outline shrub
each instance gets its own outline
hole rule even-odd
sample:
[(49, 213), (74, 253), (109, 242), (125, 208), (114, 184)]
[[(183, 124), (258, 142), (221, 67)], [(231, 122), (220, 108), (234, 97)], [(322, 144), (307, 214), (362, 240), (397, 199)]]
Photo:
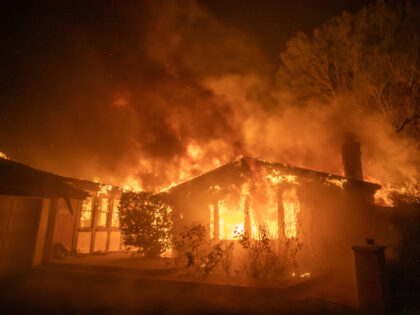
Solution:
[[(293, 268), (297, 266), (295, 257), (302, 248), (303, 244), (299, 243), (298, 239), (280, 241), (271, 237), (266, 226), (260, 226), (258, 230), (258, 235), (255, 239), (247, 236), (239, 232), (234, 233), (236, 240), (218, 240), (210, 239), (208, 230), (204, 224), (195, 223), (194, 224), (184, 227), (184, 231), (172, 239), (173, 247), (176, 251), (178, 264), (197, 277), (206, 277), (210, 275), (218, 275), (223, 272), (230, 279), (232, 272), (236, 280), (251, 280), (274, 284), (281, 280), (291, 272)], [(238, 243), (242, 245), (235, 250), (234, 243)]]
[(155, 194), (143, 192), (126, 192), (122, 194), (119, 207), (120, 225), (124, 243), (126, 245), (137, 247), (139, 254), (150, 256), (156, 256), (164, 252), (170, 248), (170, 236), (172, 232), (172, 208), (166, 194)]
[(258, 229), (258, 237), (253, 239), (243, 234), (238, 234), (237, 236), (242, 247), (242, 248), (246, 250), (246, 257), (243, 264), (243, 270), (248, 278), (253, 280), (274, 282), (285, 276), (289, 268), (296, 266), (296, 262), (295, 257), (298, 251), (302, 249), (302, 243), (298, 243), (295, 247), (288, 239), (286, 242), (281, 242), (270, 237), (267, 226), (261, 225)]
[(187, 270), (192, 272), (195, 277), (207, 277), (219, 267), (229, 276), (233, 255), (234, 242), (213, 240), (209, 238), (209, 231), (203, 224), (193, 223), (192, 225), (184, 227), (184, 231), (173, 238), (173, 247), (176, 251), (178, 264), (185, 268)]

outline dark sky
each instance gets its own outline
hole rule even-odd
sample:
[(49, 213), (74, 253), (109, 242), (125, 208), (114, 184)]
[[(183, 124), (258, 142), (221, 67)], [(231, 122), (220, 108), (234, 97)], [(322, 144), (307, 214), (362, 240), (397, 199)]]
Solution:
[(0, 10), (0, 150), (16, 160), (40, 168), (71, 176), (89, 178), (96, 172), (118, 172), (122, 164), (135, 166), (139, 159), (168, 161), (185, 153), (189, 142), (208, 143), (225, 137), (232, 146), (231, 156), (244, 153), (236, 125), (226, 118), (235, 116), (235, 107), (216, 97), (203, 83), (208, 78), (223, 78), (227, 74), (246, 76), (257, 73), (272, 77), (279, 65), (278, 56), (288, 39), (298, 31), (308, 32), (344, 10), (355, 12), (367, 2), (359, 0), (296, 0), (292, 1), (244, 0), (200, 0), (197, 7), (192, 1), (163, 2), (159, 1), (102, 1), (2, 1)]
[(254, 38), (272, 58), (276, 58), (285, 45), (286, 41), (292, 37), (298, 31), (309, 32), (314, 28), (319, 26), (325, 21), (345, 11), (352, 13), (357, 12), (362, 6), (373, 1), (357, 0), (352, 1), (346, 0), (282, 0), (278, 1), (263, 0), (259, 1), (247, 0), (241, 1), (235, 0), (219, 1), (205, 0), (200, 2), (204, 4), (223, 24), (229, 24), (242, 29), (248, 33), (252, 34)]

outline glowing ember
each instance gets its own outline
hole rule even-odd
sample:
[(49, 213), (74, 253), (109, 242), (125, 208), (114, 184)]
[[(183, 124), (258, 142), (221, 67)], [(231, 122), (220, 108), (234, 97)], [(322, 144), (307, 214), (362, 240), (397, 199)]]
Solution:
[[(308, 278), (312, 275), (311, 274), (310, 272), (304, 272), (306, 273), (302, 273), (298, 276), (301, 278)], [(295, 277), (298, 275), (294, 272), (292, 272), (291, 276), (294, 277)]]

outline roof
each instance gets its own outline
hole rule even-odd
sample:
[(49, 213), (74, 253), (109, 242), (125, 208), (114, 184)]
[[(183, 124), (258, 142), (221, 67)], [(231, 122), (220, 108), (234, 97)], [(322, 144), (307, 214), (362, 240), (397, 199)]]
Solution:
[(35, 169), (15, 161), (3, 158), (0, 158), (0, 194), (5, 195), (13, 195), (22, 196), (41, 197), (46, 198), (59, 197), (77, 199), (84, 199), (89, 196), (88, 192), (80, 188), (81, 186), (93, 188), (89, 190), (99, 190), (99, 183), (97, 183), (64, 177), (48, 172)]
[(242, 157), (222, 166), (171, 188), (170, 192), (174, 192), (181, 191), (185, 189), (192, 190), (201, 188), (198, 187), (209, 187), (222, 184), (230, 184), (236, 182), (241, 181), (244, 176), (250, 176), (256, 170), (261, 169), (265, 169), (280, 175), (290, 175), (324, 183), (340, 183), (344, 190), (363, 190), (367, 192), (373, 193), (382, 187), (377, 184), (328, 173), (311, 170), (281, 163), (262, 160), (246, 157)]

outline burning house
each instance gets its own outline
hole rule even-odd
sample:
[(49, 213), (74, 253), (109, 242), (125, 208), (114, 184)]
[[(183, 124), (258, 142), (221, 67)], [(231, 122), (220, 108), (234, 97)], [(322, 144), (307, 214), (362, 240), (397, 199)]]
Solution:
[(350, 139), (342, 146), (343, 163), (346, 176), (339, 176), (288, 165), (245, 157), (241, 158), (174, 187), (169, 191), (174, 203), (174, 225), (176, 231), (193, 222), (200, 222), (209, 226), (210, 236), (217, 239), (234, 239), (241, 234), (257, 238), (259, 227), (264, 226), (272, 238), (287, 241), (297, 241), (313, 254), (324, 256), (334, 248), (348, 252), (351, 244), (359, 242), (369, 233), (366, 217), (374, 208), (374, 194), (382, 186), (364, 181), (362, 177), (360, 144)]

